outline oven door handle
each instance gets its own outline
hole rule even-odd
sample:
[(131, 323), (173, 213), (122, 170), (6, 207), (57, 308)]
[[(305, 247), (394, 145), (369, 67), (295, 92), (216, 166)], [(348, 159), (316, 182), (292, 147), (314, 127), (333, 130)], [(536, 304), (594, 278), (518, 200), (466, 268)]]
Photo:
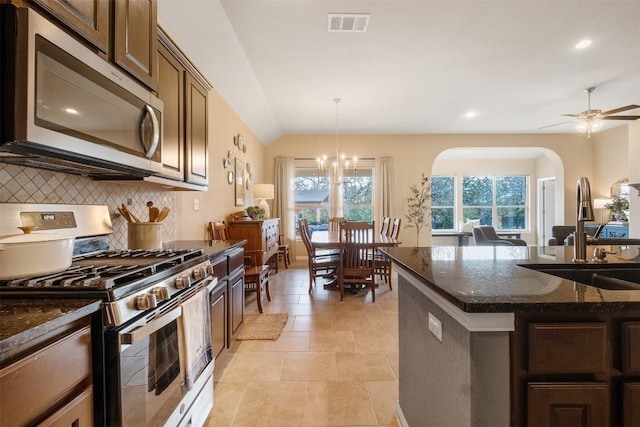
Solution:
[(152, 322), (137, 328), (127, 333), (119, 333), (119, 340), (121, 345), (130, 345), (134, 344), (143, 338), (148, 337), (153, 333), (179, 318), (182, 314), (182, 307), (179, 306)]

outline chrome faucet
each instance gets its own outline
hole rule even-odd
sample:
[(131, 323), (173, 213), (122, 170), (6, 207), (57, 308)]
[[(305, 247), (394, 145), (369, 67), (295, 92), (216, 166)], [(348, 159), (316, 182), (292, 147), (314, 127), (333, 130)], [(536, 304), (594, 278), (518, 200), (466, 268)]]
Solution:
[(584, 221), (593, 221), (594, 217), (589, 180), (585, 177), (581, 177), (577, 182), (577, 217), (576, 230), (574, 233), (574, 263), (587, 263), (586, 255), (587, 237), (584, 231)]

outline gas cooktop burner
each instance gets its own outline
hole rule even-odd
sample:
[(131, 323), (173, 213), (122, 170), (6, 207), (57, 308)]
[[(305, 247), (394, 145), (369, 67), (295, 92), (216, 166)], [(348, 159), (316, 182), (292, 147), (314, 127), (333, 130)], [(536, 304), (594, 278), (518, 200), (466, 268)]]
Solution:
[(102, 252), (101, 253), (85, 257), (83, 258), (94, 258), (98, 259), (105, 258), (146, 258), (150, 259), (165, 258), (198, 252), (198, 250), (189, 249), (172, 251), (174, 250), (146, 250), (139, 249), (135, 250), (110, 250)]
[(203, 250), (199, 249), (175, 250), (110, 250), (74, 259), (71, 267), (62, 272), (41, 276), (0, 281), (0, 290), (11, 288), (33, 288), (64, 291), (85, 290), (106, 290), (123, 287), (134, 284), (147, 283), (149, 278), (163, 276), (163, 272), (175, 271), (185, 266), (192, 264), (190, 261), (200, 262), (204, 256)]

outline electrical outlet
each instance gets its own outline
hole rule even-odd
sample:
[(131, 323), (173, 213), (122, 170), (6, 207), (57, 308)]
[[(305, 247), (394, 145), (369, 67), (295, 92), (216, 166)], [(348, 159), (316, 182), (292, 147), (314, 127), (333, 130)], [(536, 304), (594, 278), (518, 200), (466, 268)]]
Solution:
[(200, 200), (196, 198), (194, 198), (193, 201), (193, 207), (194, 211), (198, 211), (200, 208)]
[(126, 200), (126, 204), (128, 205), (132, 205), (132, 200), (131, 198), (127, 198)]
[(442, 326), (441, 321), (436, 318), (435, 316), (430, 313), (428, 315), (429, 329), (439, 341), (442, 341)]

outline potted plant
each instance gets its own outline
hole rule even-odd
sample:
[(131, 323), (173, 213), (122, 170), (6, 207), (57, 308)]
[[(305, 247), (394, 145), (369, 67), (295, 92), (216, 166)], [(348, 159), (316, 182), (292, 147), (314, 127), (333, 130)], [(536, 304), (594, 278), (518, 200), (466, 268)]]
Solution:
[(416, 247), (419, 246), (420, 233), (424, 227), (430, 228), (431, 217), (430, 212), (431, 184), (428, 177), (423, 174), (421, 176), (420, 188), (415, 184), (410, 187), (411, 197), (407, 198), (408, 206), (408, 212), (406, 216), (407, 222), (405, 228), (416, 228)]
[(262, 208), (258, 206), (249, 206), (246, 210), (249, 216), (254, 220), (258, 220), (263, 218), (265, 214), (265, 210)]
[(614, 220), (621, 221), (627, 221), (627, 212), (629, 209), (629, 203), (628, 199), (615, 195), (610, 203), (605, 204), (603, 207), (611, 211)]

